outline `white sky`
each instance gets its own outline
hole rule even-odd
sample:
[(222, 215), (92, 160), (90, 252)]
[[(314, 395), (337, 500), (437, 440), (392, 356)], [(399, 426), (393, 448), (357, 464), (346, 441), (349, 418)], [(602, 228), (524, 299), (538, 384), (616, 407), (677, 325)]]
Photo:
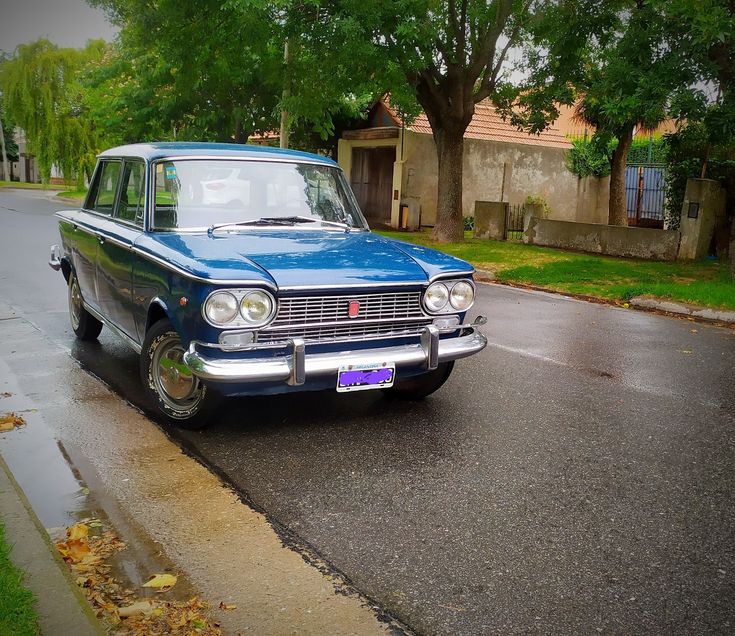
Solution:
[(110, 41), (115, 37), (116, 29), (108, 23), (102, 11), (91, 7), (83, 0), (0, 0), (0, 49), (11, 54), (19, 44), (29, 42), (44, 36), (61, 47), (83, 47), (88, 39), (101, 38)]

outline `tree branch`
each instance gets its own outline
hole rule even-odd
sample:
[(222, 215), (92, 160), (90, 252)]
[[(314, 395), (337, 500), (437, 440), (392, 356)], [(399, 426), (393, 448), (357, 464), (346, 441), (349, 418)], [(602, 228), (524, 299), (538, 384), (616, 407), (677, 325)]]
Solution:
[(499, 37), (502, 33), (509, 17), (511, 13), (513, 0), (499, 0), (497, 8), (495, 23), (488, 21), (488, 26), (479, 40), (468, 70), (467, 80), (474, 85), (475, 80), (479, 77), (483, 69), (494, 60), (495, 48)]

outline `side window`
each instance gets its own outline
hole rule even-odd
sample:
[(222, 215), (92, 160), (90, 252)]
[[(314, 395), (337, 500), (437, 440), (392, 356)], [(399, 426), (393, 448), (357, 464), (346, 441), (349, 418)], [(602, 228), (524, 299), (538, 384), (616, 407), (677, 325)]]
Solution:
[(117, 161), (108, 161), (103, 163), (99, 172), (99, 180), (95, 180), (93, 187), (95, 191), (91, 191), (87, 201), (87, 208), (96, 212), (107, 215), (111, 215), (114, 207), (115, 199), (121, 168), (121, 162)]
[(142, 226), (143, 220), (145, 182), (145, 164), (140, 161), (129, 161), (125, 160), (122, 179), (122, 185), (119, 205), (117, 211), (116, 217), (129, 222)]

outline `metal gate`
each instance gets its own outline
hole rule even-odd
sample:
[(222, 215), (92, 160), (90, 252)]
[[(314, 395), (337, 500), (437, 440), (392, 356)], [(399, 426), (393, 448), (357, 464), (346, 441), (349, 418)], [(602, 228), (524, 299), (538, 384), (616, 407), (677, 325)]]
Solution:
[(505, 237), (506, 240), (522, 240), (525, 209), (525, 204), (508, 204), (506, 208)]
[(665, 170), (663, 166), (652, 164), (629, 164), (626, 168), (626, 190), (628, 225), (635, 226), (658, 228), (663, 228), (665, 193)]

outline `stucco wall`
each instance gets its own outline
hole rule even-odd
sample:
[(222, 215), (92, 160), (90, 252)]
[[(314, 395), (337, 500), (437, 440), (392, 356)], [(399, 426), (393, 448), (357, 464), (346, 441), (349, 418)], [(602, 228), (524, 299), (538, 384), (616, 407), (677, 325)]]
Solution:
[[(463, 212), (466, 217), (473, 214), (475, 201), (505, 201), (511, 203), (523, 203), (528, 196), (542, 196), (551, 208), (550, 217), (562, 220), (582, 220), (588, 222), (605, 222), (607, 218), (607, 194), (605, 182), (592, 178), (580, 179), (566, 169), (564, 149), (521, 144), (510, 144), (466, 138), (463, 168)], [(406, 131), (404, 139), (401, 198), (420, 200), (422, 224), (433, 225), (436, 217), (437, 175), (437, 157), (433, 138), (429, 135)]]
[(577, 223), (531, 217), (524, 235), (524, 243), (536, 245), (568, 249), (607, 255), (669, 261), (676, 260), (680, 235), (678, 231), (584, 223)]

